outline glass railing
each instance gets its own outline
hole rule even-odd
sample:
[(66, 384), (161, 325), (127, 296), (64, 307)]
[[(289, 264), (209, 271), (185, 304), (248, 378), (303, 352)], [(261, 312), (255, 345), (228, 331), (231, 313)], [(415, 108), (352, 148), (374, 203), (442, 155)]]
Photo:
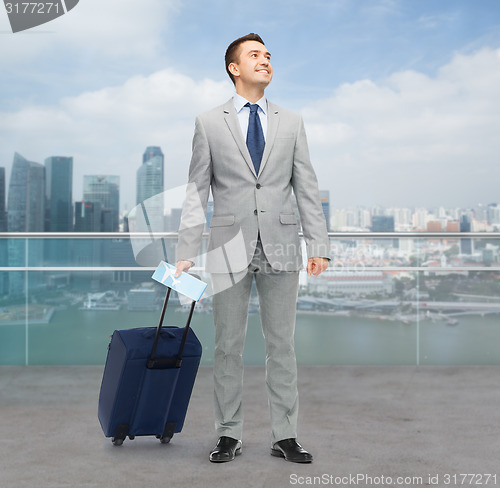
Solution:
[[(295, 336), (298, 364), (409, 365), (442, 364), (485, 365), (500, 364), (500, 235), (493, 233), (330, 233), (331, 267), (318, 278), (310, 277), (301, 271)], [(104, 364), (110, 336), (115, 329), (156, 326), (165, 289), (150, 278), (160, 259), (174, 260), (177, 233), (148, 234), (0, 233), (0, 365)], [(214, 339), (211, 296), (197, 304), (192, 326), (204, 346), (202, 364), (212, 364)], [(250, 309), (244, 359), (247, 364), (264, 364), (265, 355), (256, 294), (253, 290)], [(188, 311), (175, 296), (164, 320), (167, 325), (184, 325)], [(210, 281), (200, 264), (194, 271), (205, 281)]]

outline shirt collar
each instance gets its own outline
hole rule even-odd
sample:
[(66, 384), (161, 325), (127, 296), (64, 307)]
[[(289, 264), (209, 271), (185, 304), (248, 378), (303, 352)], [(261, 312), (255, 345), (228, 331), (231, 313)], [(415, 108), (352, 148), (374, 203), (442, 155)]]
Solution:
[[(237, 113), (239, 113), (247, 103), (250, 103), (246, 99), (237, 93), (235, 93), (233, 99), (235, 108)], [(267, 100), (265, 96), (260, 99), (260, 100), (256, 102), (265, 115), (267, 115)]]

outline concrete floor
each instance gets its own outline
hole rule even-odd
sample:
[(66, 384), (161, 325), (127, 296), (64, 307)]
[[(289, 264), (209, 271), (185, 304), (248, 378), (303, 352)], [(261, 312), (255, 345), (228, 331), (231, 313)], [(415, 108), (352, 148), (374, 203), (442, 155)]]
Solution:
[[(245, 435), (243, 441), (243, 454), (230, 463), (213, 464), (208, 461), (208, 454), (216, 441), (213, 424), (211, 367), (202, 367), (197, 378), (183, 432), (175, 435), (170, 444), (162, 445), (154, 437), (129, 439), (119, 448), (104, 437), (97, 419), (97, 403), (103, 367), (0, 367), (0, 488), (182, 487), (200, 487), (277, 488), (293, 486), (466, 486), (495, 486), (493, 476), (487, 480), (486, 474), (496, 475), (496, 484), (500, 486), (500, 367), (355, 367), (351, 366), (299, 367), (300, 412), (299, 441), (315, 455), (312, 465), (297, 465), (269, 455), (269, 425), (263, 367), (247, 367), (245, 374)], [(474, 478), (448, 480), (445, 475), (458, 475), (462, 473), (484, 475)]]

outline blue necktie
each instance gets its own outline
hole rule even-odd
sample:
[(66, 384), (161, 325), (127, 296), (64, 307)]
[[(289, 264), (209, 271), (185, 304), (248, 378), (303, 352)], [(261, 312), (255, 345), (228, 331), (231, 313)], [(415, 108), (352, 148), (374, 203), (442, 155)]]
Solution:
[(265, 145), (265, 141), (258, 111), (259, 105), (247, 103), (245, 106), (249, 106), (250, 110), (247, 138), (246, 143), (257, 175), (259, 172), (260, 166)]

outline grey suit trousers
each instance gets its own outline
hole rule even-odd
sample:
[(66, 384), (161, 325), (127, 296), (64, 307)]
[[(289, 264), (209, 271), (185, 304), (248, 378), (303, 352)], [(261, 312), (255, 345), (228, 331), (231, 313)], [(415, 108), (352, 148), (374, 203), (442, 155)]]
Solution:
[(215, 331), (214, 385), (215, 425), (219, 436), (227, 436), (242, 440), (243, 420), (242, 400), (243, 380), (243, 361), (242, 356), (247, 327), (249, 302), (254, 277), (259, 299), (262, 328), (266, 346), (266, 383), (271, 419), (271, 442), (297, 437), (298, 394), (297, 389), (297, 371), (294, 344), (294, 335), (299, 271), (277, 271), (272, 268), (266, 258), (259, 238), (254, 256), (247, 270), (232, 275), (213, 273), (211, 277), (214, 290), (213, 304)]

